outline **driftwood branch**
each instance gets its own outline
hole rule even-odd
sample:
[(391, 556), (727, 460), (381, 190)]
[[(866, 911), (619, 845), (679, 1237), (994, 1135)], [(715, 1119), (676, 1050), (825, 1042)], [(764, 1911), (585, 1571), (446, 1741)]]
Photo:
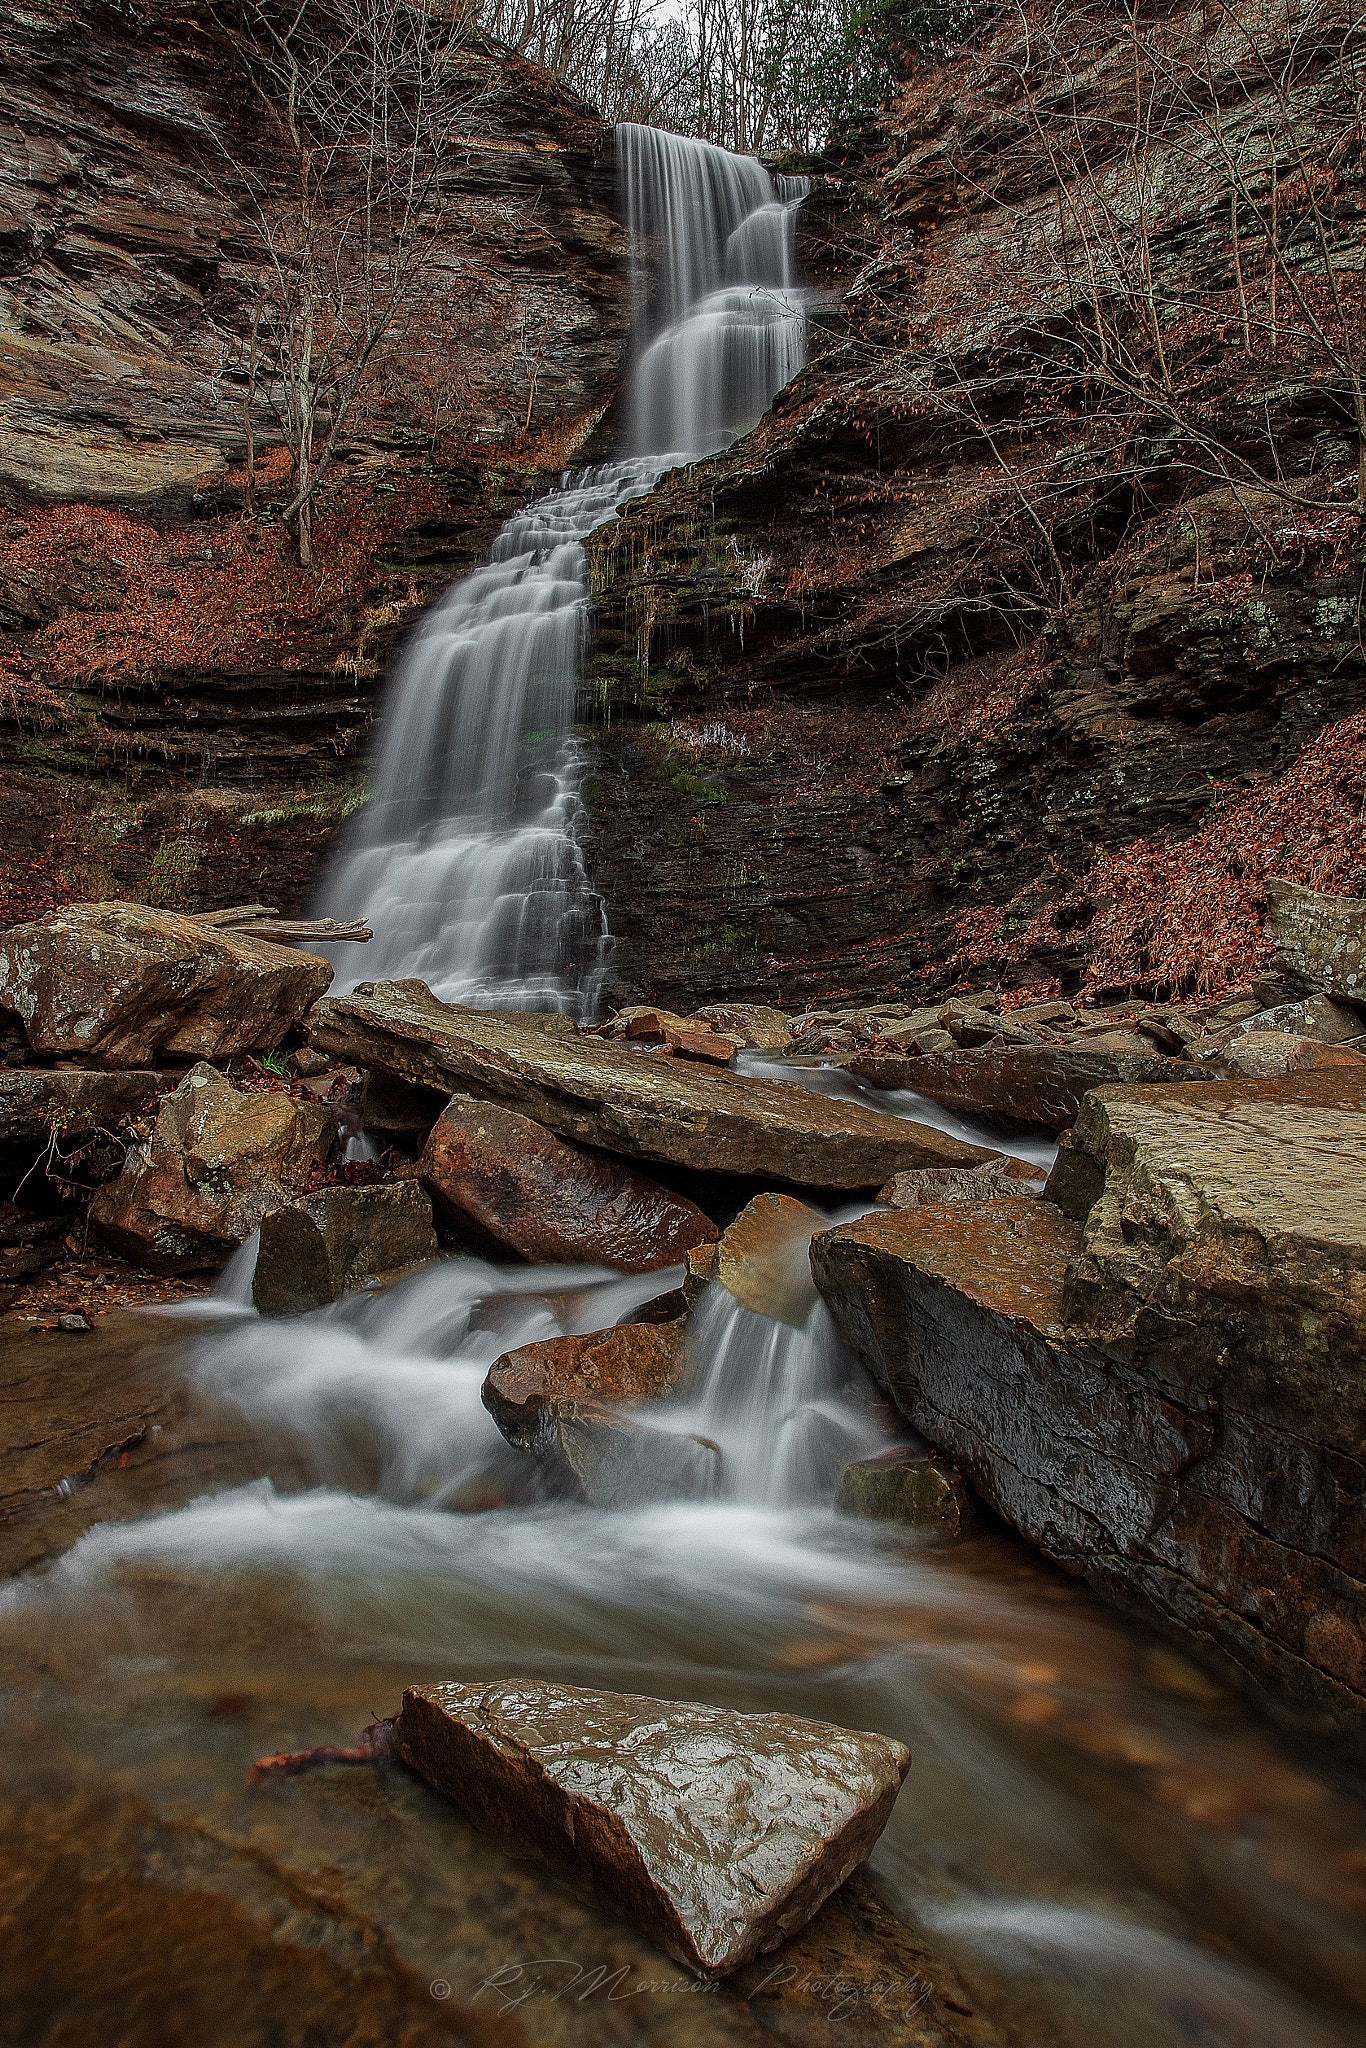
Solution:
[(374, 934), (364, 919), (341, 923), (328, 918), (313, 920), (281, 920), (276, 910), (260, 904), (251, 904), (196, 915), (193, 920), (209, 928), (231, 932), (235, 936), (255, 938), (286, 945), (320, 941), (335, 942), (368, 942)]

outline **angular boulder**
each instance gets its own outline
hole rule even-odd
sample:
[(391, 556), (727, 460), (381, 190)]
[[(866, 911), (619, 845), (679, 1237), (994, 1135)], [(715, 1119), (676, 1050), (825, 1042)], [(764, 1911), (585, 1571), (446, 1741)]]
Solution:
[(911, 1166), (967, 1164), (991, 1155), (938, 1131), (790, 1085), (638, 1054), (598, 1039), (550, 1033), (537, 1017), (512, 1018), (439, 1002), (421, 981), (367, 985), (369, 992), (322, 999), (308, 1020), (312, 1043), (365, 1069), (379, 1069), (419, 1084), (496, 1101), (570, 1140), (626, 1157), (656, 1159), (701, 1170), (770, 1176), (803, 1187), (872, 1188)]
[(704, 1006), (688, 1022), (701, 1022), (715, 1032), (735, 1041), (742, 1047), (763, 1050), (785, 1050), (789, 1041), (789, 1019), (782, 1011), (764, 1005), (721, 1004)]
[(1328, 1045), (1344, 1044), (1361, 1037), (1364, 1029), (1362, 1016), (1357, 1011), (1324, 995), (1312, 995), (1300, 1000), (1280, 1002), (1270, 1007), (1258, 1009), (1240, 1022), (1237, 1029), (1246, 1033), (1277, 1030)]
[(700, 1501), (712, 1498), (721, 1490), (722, 1453), (715, 1441), (686, 1432), (668, 1430), (593, 1404), (564, 1403), (555, 1410), (550, 1442), (542, 1447), (542, 1465), (551, 1449), (574, 1484), (566, 1489), (591, 1506), (610, 1511), (624, 1511), (666, 1501)]
[(1072, 1126), (1086, 1093), (1098, 1086), (1122, 1083), (1176, 1083), (1201, 1079), (1207, 1069), (1150, 1051), (1050, 1044), (1026, 1046), (998, 1043), (911, 1059), (871, 1052), (842, 1062), (846, 1070), (883, 1088), (912, 1090), (941, 1105), (1006, 1128), (1057, 1133)]
[(560, 1404), (603, 1406), (614, 1402), (626, 1407), (662, 1399), (682, 1383), (684, 1322), (631, 1324), (585, 1335), (565, 1335), (524, 1346), (497, 1359), (485, 1380), (481, 1399), (505, 1438), (520, 1449), (536, 1452)]
[(619, 1161), (560, 1139), (518, 1111), (456, 1095), (450, 1100), (430, 1132), (416, 1173), (445, 1215), (532, 1263), (589, 1263), (637, 1273), (680, 1262), (688, 1248), (717, 1238), (717, 1226), (695, 1205)]
[(789, 1196), (769, 1190), (755, 1197), (723, 1234), (718, 1245), (714, 1276), (745, 1309), (805, 1329), (815, 1298), (809, 1267), (809, 1244), (814, 1233), (827, 1227), (828, 1220), (821, 1212)]
[(1360, 1732), (1366, 1717), (1366, 1516), (1359, 1482), (1366, 1425), (1366, 1079), (1353, 1067), (1250, 1080), (1098, 1091), (1086, 1101), (1072, 1144), (1091, 1163), (1094, 1198), (1079, 1223), (1048, 1202), (1008, 1197), (977, 1207), (949, 1203), (875, 1215), (814, 1239), (811, 1269), (844, 1338), (928, 1439), (962, 1466), (974, 1489), (1023, 1534), (1118, 1604), (1166, 1626), (1319, 1724)]
[(538, 1857), (575, 1888), (591, 1892), (701, 1977), (721, 1977), (795, 1933), (869, 1853), (891, 1811), (911, 1758), (893, 1739), (781, 1714), (749, 1715), (727, 1709), (527, 1681), (412, 1686), (405, 1691), (393, 1738), (395, 1753), (514, 1853)]
[(214, 1068), (200, 1063), (163, 1101), (150, 1138), (130, 1147), (121, 1175), (95, 1193), (89, 1215), (102, 1234), (130, 1259), (165, 1274), (216, 1266), (259, 1224), (267, 1211), (287, 1205), (293, 1196), (303, 1193), (313, 1165), (323, 1162), (335, 1136), (335, 1116), (320, 1105), (296, 1101), (284, 1092), (248, 1095), (234, 1089)]
[(337, 1299), (379, 1275), (394, 1272), (435, 1257), (438, 1249), (430, 1199), (414, 1181), (408, 1180), (364, 1186), (336, 1186), (316, 1190), (289, 1207), (271, 1210), (264, 1215), (253, 1281), (253, 1303), (260, 1313), (270, 1315), (301, 1313)]
[(1366, 1004), (1366, 900), (1326, 895), (1278, 877), (1268, 877), (1266, 887), (1268, 907), (1267, 936), (1271, 940), (1276, 965), (1292, 974), (1303, 986), (1343, 1002)]
[(95, 1067), (145, 1068), (157, 1055), (180, 1060), (224, 1060), (244, 1051), (272, 1048), (331, 984), (331, 963), (305, 952), (209, 928), (187, 917), (133, 903), (75, 904), (0, 935), (0, 1005), (18, 1015), (35, 1053), (76, 1055)]

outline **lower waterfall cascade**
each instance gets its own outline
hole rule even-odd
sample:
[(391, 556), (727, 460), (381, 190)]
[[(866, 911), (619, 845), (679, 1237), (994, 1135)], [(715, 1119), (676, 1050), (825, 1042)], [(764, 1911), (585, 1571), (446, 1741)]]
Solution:
[(574, 732), (588, 612), (585, 541), (625, 500), (645, 493), (667, 468), (722, 448), (753, 424), (805, 359), (805, 301), (793, 283), (795, 222), (807, 181), (773, 179), (758, 162), (685, 138), (625, 123), (615, 133), (634, 250), (657, 247), (657, 290), (650, 296), (637, 259), (629, 409), (631, 451), (620, 460), (572, 474), (507, 521), (484, 564), (452, 586), (424, 615), (397, 664), (382, 713), (372, 796), (344, 841), (316, 896), (317, 915), (371, 918), (376, 933), (359, 968), (349, 947), (332, 948), (337, 993), (366, 980), (417, 976), (441, 999), (480, 1006), (563, 1011), (582, 1019), (593, 1015), (611, 951), (603, 905), (585, 869), (581, 846), (587, 749)]

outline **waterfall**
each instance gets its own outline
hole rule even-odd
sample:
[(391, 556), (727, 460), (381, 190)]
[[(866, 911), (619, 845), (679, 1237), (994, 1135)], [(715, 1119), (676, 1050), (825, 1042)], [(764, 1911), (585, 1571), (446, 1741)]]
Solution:
[(634, 256), (629, 452), (616, 462), (571, 474), (506, 522), (483, 565), (457, 582), (427, 611), (398, 661), (383, 709), (373, 797), (344, 838), (316, 898), (317, 915), (370, 918), (376, 935), (358, 962), (354, 946), (331, 949), (339, 993), (364, 980), (417, 976), (445, 1001), (593, 1015), (612, 946), (603, 907), (581, 851), (588, 752), (574, 730), (588, 616), (585, 539), (670, 467), (720, 449), (753, 424), (805, 358), (805, 319), (794, 279), (795, 216), (807, 189), (805, 180), (774, 181), (759, 163), (698, 142), (625, 123), (615, 133)]

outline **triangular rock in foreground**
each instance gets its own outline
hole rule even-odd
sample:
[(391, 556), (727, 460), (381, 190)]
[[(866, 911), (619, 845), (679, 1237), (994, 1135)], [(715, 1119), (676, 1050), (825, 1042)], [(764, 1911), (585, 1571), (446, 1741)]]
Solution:
[(796, 1932), (868, 1854), (889, 1816), (911, 1758), (904, 1746), (890, 1738), (777, 1713), (750, 1715), (716, 1707), (535, 1682), (506, 1681), (416, 1686), (406, 1690), (394, 1733), (395, 1752), (514, 1852), (543, 1859), (578, 1889), (590, 1889), (687, 1967), (704, 1976), (723, 1976)]

